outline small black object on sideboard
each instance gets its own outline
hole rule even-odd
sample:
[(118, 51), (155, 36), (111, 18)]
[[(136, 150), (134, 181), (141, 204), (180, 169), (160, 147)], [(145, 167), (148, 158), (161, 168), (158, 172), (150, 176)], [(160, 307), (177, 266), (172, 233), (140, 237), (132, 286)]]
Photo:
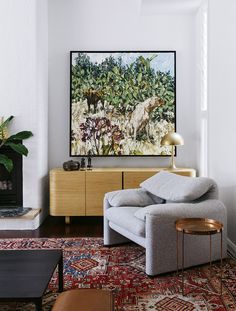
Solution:
[(80, 163), (77, 161), (69, 160), (71, 161), (64, 162), (63, 165), (63, 169), (67, 171), (72, 171), (81, 169), (80, 168)]

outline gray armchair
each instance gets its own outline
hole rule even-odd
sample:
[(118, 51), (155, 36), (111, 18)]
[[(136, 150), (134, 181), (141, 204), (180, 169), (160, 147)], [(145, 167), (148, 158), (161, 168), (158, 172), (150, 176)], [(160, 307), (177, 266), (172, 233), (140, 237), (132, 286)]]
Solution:
[[(153, 276), (159, 274), (176, 270), (176, 239), (175, 220), (182, 218), (209, 218), (217, 220), (223, 223), (224, 227), (223, 236), (223, 257), (226, 257), (227, 222), (226, 217), (226, 209), (222, 202), (218, 200), (218, 191), (217, 186), (214, 181), (208, 178), (196, 178), (179, 176), (162, 171), (141, 184), (142, 188), (116, 191), (112, 192), (106, 194), (104, 200), (104, 245), (110, 246), (130, 241), (130, 240), (140, 245), (146, 249), (146, 274)], [(205, 236), (187, 235), (185, 241), (185, 267), (193, 266), (209, 262), (209, 238)], [(220, 235), (212, 235), (212, 260), (216, 260), (220, 259)], [(179, 240), (179, 249), (182, 243)]]

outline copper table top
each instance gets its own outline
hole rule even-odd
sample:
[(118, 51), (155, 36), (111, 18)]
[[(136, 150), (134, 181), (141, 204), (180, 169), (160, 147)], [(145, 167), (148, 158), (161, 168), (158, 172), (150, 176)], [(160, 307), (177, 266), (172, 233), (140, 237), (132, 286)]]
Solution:
[(205, 235), (209, 235), (219, 233), (223, 230), (223, 224), (215, 220), (204, 218), (182, 218), (184, 219), (180, 219), (175, 222), (176, 230), (187, 234)]

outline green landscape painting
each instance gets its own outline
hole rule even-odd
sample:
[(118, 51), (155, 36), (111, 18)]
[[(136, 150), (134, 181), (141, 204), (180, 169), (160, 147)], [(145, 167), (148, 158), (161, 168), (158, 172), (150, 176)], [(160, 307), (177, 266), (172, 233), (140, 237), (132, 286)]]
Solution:
[(161, 146), (160, 141), (165, 134), (170, 131), (175, 131), (176, 110), (175, 73), (175, 51), (157, 52), (71, 52), (71, 83), (70, 87), (71, 97), (71, 125), (70, 150), (71, 156), (137, 156), (170, 155), (171, 151), (168, 146)]

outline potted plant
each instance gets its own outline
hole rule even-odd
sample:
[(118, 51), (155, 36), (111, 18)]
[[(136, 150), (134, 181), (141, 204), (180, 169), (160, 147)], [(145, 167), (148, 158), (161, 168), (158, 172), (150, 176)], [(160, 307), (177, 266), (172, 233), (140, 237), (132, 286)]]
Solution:
[(4, 145), (10, 148), (16, 152), (22, 155), (27, 156), (28, 154), (28, 149), (20, 142), (23, 140), (29, 138), (33, 135), (31, 131), (22, 131), (8, 137), (8, 133), (7, 129), (9, 124), (12, 120), (15, 117), (11, 116), (10, 117), (0, 123), (0, 164), (2, 164), (7, 170), (7, 171), (11, 172), (13, 168), (13, 162), (11, 159), (1, 152), (1, 148), (2, 149)]

